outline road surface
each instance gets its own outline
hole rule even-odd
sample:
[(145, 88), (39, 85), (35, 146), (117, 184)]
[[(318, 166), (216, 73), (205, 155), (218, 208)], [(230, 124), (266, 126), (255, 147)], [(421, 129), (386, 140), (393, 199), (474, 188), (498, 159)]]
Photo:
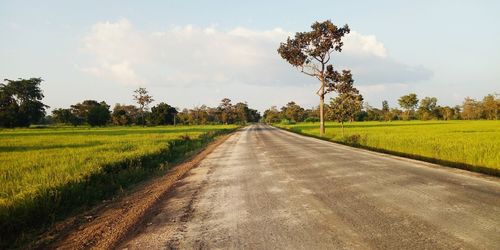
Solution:
[(500, 249), (500, 179), (406, 159), (362, 150), (302, 136), (264, 125), (251, 125), (233, 135), (206, 158), (183, 179), (177, 183), (167, 199), (163, 200), (154, 213), (118, 248), (123, 249), (201, 249), (414, 249)]

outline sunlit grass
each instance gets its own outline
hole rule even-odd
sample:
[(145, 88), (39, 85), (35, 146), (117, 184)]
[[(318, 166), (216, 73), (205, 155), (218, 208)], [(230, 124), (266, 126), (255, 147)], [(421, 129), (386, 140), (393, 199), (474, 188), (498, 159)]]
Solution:
[[(141, 180), (168, 167), (164, 160), (174, 160), (186, 152), (200, 147), (204, 143), (198, 139), (212, 133), (234, 129), (234, 125), (222, 125), (218, 126), (171, 126), (146, 128), (138, 127), (84, 128), (14, 129), (0, 130), (0, 226), (4, 227), (0, 232), (12, 227), (21, 228), (37, 221), (46, 222), (47, 218), (37, 218), (41, 216), (57, 217), (61, 210), (70, 209), (105, 198), (127, 185)], [(192, 139), (186, 142), (179, 138), (186, 135)], [(172, 141), (180, 141), (172, 147)]]
[[(391, 122), (362, 122), (346, 123), (345, 128), (345, 137), (359, 134), (359, 145), (376, 149), (381, 149), (386, 151), (421, 157), (454, 164), (461, 164), (496, 169), (500, 169), (500, 121), (395, 121)], [(319, 123), (299, 123), (292, 125), (277, 125), (286, 128), (295, 130), (302, 133), (319, 136)], [(345, 138), (341, 137), (341, 129), (338, 123), (327, 122), (325, 137), (338, 142), (345, 142)]]

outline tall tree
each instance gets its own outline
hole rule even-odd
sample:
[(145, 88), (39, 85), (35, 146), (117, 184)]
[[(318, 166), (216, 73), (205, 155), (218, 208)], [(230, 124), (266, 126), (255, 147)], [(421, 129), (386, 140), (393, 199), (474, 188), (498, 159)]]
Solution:
[(385, 112), (389, 112), (389, 105), (387, 100), (383, 100), (385, 101), (382, 101), (382, 111)]
[(317, 78), (321, 85), (316, 93), (320, 99), (320, 135), (324, 135), (325, 130), (324, 123), (324, 99), (326, 94), (335, 90), (335, 84), (345, 79), (345, 74), (351, 75), (350, 72), (345, 70), (341, 73), (334, 70), (333, 65), (329, 64), (333, 51), (341, 52), (343, 44), (342, 38), (351, 31), (347, 25), (340, 28), (335, 25), (329, 20), (322, 22), (316, 22), (311, 25), (312, 30), (308, 32), (298, 32), (293, 39), (289, 37), (285, 43), (281, 43), (278, 52), (281, 56), (285, 60), (305, 74)]
[(410, 94), (402, 96), (398, 99), (398, 102), (402, 109), (403, 108), (405, 110), (404, 117), (407, 120), (409, 120), (414, 112), (418, 104), (418, 100), (419, 101), (416, 94), (414, 93), (410, 93)]
[(71, 109), (70, 107), (72, 113), (75, 117), (74, 125), (78, 125), (82, 124), (86, 122), (88, 123), (88, 115), (90, 111), (93, 107), (101, 105), (95, 100), (84, 100), (83, 102), (72, 105), (71, 104)]
[(366, 120), (373, 121), (379, 121), (383, 120), (384, 116), (383, 111), (377, 108), (373, 107), (367, 103), (364, 103), (364, 107), (363, 108), (366, 113)]
[(446, 106), (442, 108), (442, 116), (444, 120), (450, 120), (454, 118), (454, 116), (455, 110), (452, 108), (448, 106)]
[(220, 124), (221, 122), (221, 114), (220, 110), (216, 107), (215, 108), (211, 107), (206, 107), (207, 119), (207, 121), (213, 124)]
[(418, 114), (420, 119), (423, 120), (428, 120), (434, 118), (436, 118), (437, 104), (437, 98), (433, 97), (424, 97), (424, 98), (420, 100), (420, 104), (418, 110)]
[(178, 112), (176, 108), (169, 105), (166, 103), (162, 102), (157, 105), (152, 107), (151, 109), (151, 113), (149, 117), (150, 120), (152, 124), (157, 125), (162, 125), (173, 124), (176, 116)]
[(6, 127), (27, 126), (31, 124), (39, 122), (45, 115), (45, 110), (48, 106), (41, 102), (44, 97), (42, 90), (40, 89), (40, 85), (43, 80), (40, 78), (20, 79), (14, 80), (4, 79), (4, 83), (0, 84), (0, 126)]
[(60, 108), (58, 109), (54, 109), (52, 112), (53, 120), (58, 123), (70, 124), (75, 126), (78, 125), (78, 120), (76, 116), (72, 113), (71, 109), (64, 109)]
[(145, 118), (144, 114), (147, 109), (148, 105), (154, 101), (154, 99), (149, 95), (147, 90), (146, 89), (141, 87), (134, 91), (135, 94), (133, 95), (134, 99), (139, 105), (139, 109), (141, 116), (141, 121), (143, 126), (145, 126)]
[(297, 122), (300, 122), (304, 120), (305, 111), (304, 108), (303, 108), (294, 102), (292, 101), (288, 103), (283, 107), (281, 109), (282, 114), (286, 119)]
[(235, 122), (240, 124), (244, 124), (248, 122), (249, 118), (249, 108), (247, 104), (248, 103), (239, 102), (234, 105), (235, 118)]
[(457, 120), (462, 119), (462, 109), (460, 105), (455, 105), (453, 108), (454, 112), (453, 113), (453, 119)]
[(189, 110), (186, 108), (182, 109), (177, 115), (177, 119), (178, 123), (183, 124), (189, 124)]
[(491, 120), (499, 119), (500, 117), (500, 98), (498, 98), (498, 95), (489, 94), (483, 98), (482, 105), (483, 118)]
[(248, 122), (255, 122), (259, 121), (260, 117), (260, 115), (258, 111), (254, 109), (249, 108), (247, 103), (245, 102), (240, 102), (234, 105), (234, 110), (236, 119), (235, 122), (237, 123), (244, 124)]
[(225, 124), (229, 124), (234, 122), (235, 114), (234, 110), (234, 106), (231, 104), (231, 100), (229, 98), (226, 98), (222, 99), (220, 104), (219, 107), (218, 107), (221, 113), (221, 121)]
[(396, 108), (391, 108), (390, 114), (391, 116), (391, 120), (401, 120), (402, 118), (402, 111)]
[(248, 108), (247, 118), (247, 122), (259, 122), (259, 121), (261, 118), (260, 112), (258, 110), (250, 108)]
[(110, 121), (111, 117), (109, 108), (110, 106), (108, 105), (103, 101), (95, 105), (91, 106), (88, 112), (87, 119), (87, 123), (92, 126), (103, 126), (107, 124)]
[(479, 119), (481, 115), (482, 111), (481, 108), (481, 103), (474, 99), (467, 97), (464, 99), (462, 111), (461, 115), (463, 119), (470, 120)]
[(382, 113), (385, 121), (392, 120), (391, 118), (392, 118), (390, 111), (390, 108), (387, 100), (383, 100), (385, 101), (382, 101)]
[(279, 122), (280, 120), (280, 110), (279, 112), (276, 106), (273, 106), (269, 109), (265, 110), (263, 114), (264, 120), (266, 123), (270, 123), (270, 124)]
[(130, 105), (116, 104), (114, 108), (113, 109), (112, 116), (112, 120), (113, 124), (118, 125), (131, 125), (137, 122), (139, 111), (137, 107), (133, 105)]

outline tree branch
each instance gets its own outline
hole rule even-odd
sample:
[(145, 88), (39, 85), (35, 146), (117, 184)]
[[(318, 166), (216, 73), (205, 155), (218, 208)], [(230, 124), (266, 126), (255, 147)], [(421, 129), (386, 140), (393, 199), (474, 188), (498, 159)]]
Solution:
[(322, 87), (320, 87), (316, 93), (318, 96), (321, 96), (320, 92)]
[(313, 58), (319, 62), (319, 63), (323, 63), (323, 61), (321, 60), (319, 60), (321, 59), (314, 56), (310, 56)]
[(332, 54), (334, 50), (331, 50), (327, 53), (328, 57), (328, 58), (325, 62), (325, 64), (329, 62), (331, 58), (331, 52)]
[(307, 75), (315, 77), (317, 76), (313, 73), (310, 73), (304, 70), (304, 66), (300, 66), (300, 72), (301, 72)]
[[(311, 76), (315, 77), (319, 80), (321, 80), (320, 75), (321, 74), (319, 70), (315, 64), (305, 64), (307, 65), (302, 65), (297, 67), (300, 68), (300, 71), (305, 74)], [(311, 69), (309, 70), (311, 71), (306, 71), (305, 68)]]

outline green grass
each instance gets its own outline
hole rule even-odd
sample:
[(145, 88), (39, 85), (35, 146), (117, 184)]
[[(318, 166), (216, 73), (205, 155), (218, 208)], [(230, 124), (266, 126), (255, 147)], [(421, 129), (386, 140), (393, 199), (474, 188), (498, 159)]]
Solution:
[[(40, 228), (62, 218), (70, 213), (109, 198), (130, 186), (156, 174), (164, 173), (174, 161), (184, 158), (186, 154), (200, 148), (218, 135), (233, 130), (237, 126), (227, 125), (219, 126), (173, 126), (147, 128), (135, 127), (83, 128), (8, 129), (0, 130), (0, 247), (7, 245), (31, 228)], [(189, 139), (180, 137), (188, 135)]]
[[(500, 121), (394, 121), (392, 122), (357, 122), (345, 124), (345, 136), (341, 137), (341, 128), (339, 123), (327, 122), (325, 139), (370, 149), (437, 163), (496, 175), (500, 174)], [(292, 125), (276, 125), (293, 131), (308, 135), (319, 136), (319, 123), (300, 123)]]

